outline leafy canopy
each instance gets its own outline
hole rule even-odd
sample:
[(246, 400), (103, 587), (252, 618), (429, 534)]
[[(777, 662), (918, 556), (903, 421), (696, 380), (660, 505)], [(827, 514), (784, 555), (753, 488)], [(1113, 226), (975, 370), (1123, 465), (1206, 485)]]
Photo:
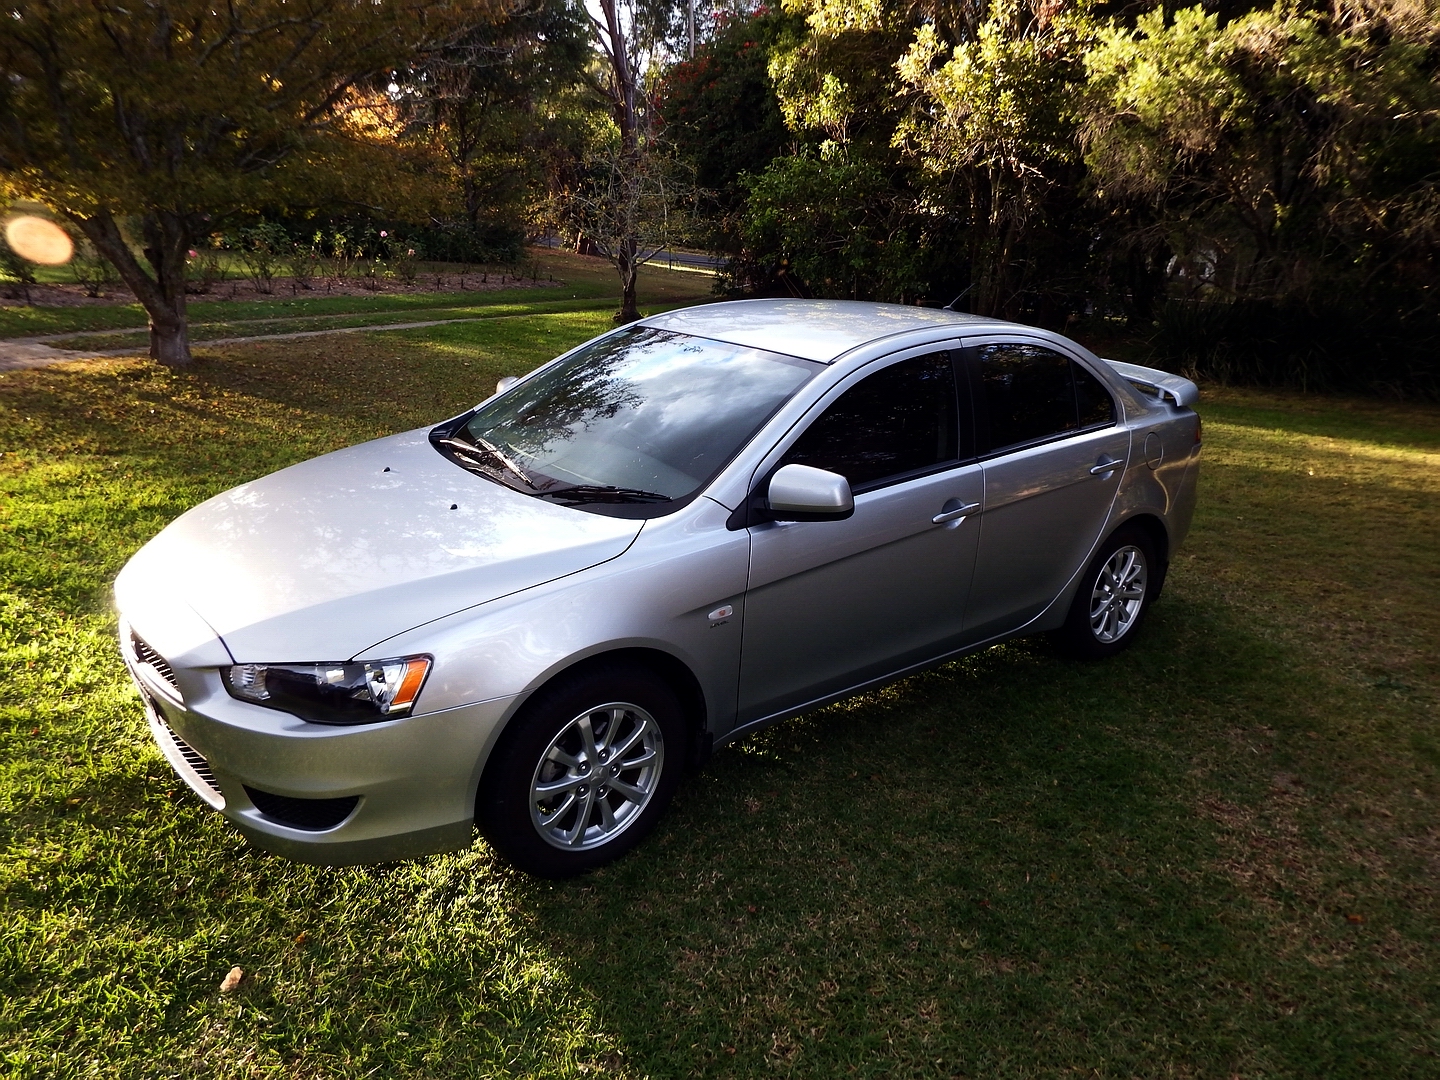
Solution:
[[(49, 0), (14, 7), (0, 23), (0, 168), (13, 194), (29, 196), (76, 216), (143, 213), (154, 209), (215, 214), (296, 199), (310, 205), (321, 191), (353, 199), (375, 194), (377, 168), (364, 168), (365, 154), (378, 154), (389, 144), (365, 108), (366, 89), (427, 44), (447, 34), (463, 5), (443, 0), (264, 0), (218, 5), (199, 0), (147, 0), (126, 6), (88, 0)], [(397, 177), (383, 178), (393, 196)]]

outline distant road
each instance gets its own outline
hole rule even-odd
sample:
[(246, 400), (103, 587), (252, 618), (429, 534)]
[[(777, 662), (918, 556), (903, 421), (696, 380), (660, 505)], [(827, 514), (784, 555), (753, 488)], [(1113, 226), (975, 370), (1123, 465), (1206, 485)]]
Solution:
[[(690, 269), (708, 272), (716, 272), (726, 262), (723, 258), (704, 253), (664, 249), (648, 260), (647, 265), (666, 265), (670, 268)], [(562, 242), (557, 236), (539, 237), (533, 241), (534, 245), (555, 249), (570, 249), (571, 245)]]

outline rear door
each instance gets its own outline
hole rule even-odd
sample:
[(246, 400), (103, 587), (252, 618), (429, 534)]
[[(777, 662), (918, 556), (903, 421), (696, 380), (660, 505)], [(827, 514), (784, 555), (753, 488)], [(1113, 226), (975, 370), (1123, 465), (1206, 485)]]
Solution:
[(965, 353), (974, 395), (976, 439), (984, 476), (985, 496), (974, 579), (968, 600), (965, 629), (969, 638), (980, 639), (1018, 629), (1050, 605), (1089, 556), (1110, 513), (1130, 452), (1130, 435), (1107, 388), (1085, 365), (1045, 344), (1018, 336), (998, 336), (971, 344)]
[(816, 417), (761, 474), (761, 485), (782, 464), (797, 462), (846, 475), (855, 496), (855, 515), (842, 521), (768, 522), (751, 527), (751, 563), (742, 652), (739, 723), (744, 724), (814, 700), (958, 646), (962, 632), (965, 600), (975, 553), (976, 533), (972, 516), (982, 503), (982, 480), (968, 423), (960, 425), (960, 400), (970, 412), (957, 350), (932, 347), (862, 370), (822, 401)]

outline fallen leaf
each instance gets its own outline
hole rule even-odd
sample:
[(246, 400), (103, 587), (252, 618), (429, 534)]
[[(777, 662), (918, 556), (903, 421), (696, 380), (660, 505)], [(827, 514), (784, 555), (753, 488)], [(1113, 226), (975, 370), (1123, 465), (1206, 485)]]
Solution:
[(1352, 924), (1363, 924), (1365, 920), (1364, 916), (1359, 914), (1348, 914), (1346, 917), (1348, 922)]
[(220, 992), (224, 994), (230, 993), (239, 987), (244, 975), (243, 969), (239, 965), (232, 967), (220, 984)]
[(306, 941), (308, 936), (306, 932), (303, 931), (298, 934), (293, 939), (296, 944), (304, 944)]

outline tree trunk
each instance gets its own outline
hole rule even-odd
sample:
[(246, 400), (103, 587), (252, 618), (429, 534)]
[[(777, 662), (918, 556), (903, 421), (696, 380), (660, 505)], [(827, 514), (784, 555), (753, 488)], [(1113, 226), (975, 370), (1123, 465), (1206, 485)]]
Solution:
[(183, 368), (193, 361), (188, 338), (185, 285), (185, 263), (189, 242), (189, 229), (181, 215), (165, 212), (147, 214), (143, 220), (144, 254), (154, 272), (154, 277), (141, 266), (121, 234), (117, 224), (108, 211), (101, 210), (91, 217), (73, 219), (102, 256), (109, 260), (145, 309), (149, 320), (151, 358), (168, 367)]
[(619, 130), (621, 143), (622, 228), (616, 244), (614, 259), (621, 285), (621, 305), (613, 319), (619, 324), (639, 320), (636, 296), (638, 237), (640, 148), (636, 77), (630, 61), (627, 44), (614, 0), (599, 0), (609, 38), (607, 52), (611, 65), (613, 115)]
[(633, 322), (641, 318), (637, 305), (636, 288), (638, 269), (636, 262), (636, 241), (632, 236), (623, 240), (616, 254), (616, 263), (621, 282), (621, 306), (614, 316), (614, 321), (618, 324)]

